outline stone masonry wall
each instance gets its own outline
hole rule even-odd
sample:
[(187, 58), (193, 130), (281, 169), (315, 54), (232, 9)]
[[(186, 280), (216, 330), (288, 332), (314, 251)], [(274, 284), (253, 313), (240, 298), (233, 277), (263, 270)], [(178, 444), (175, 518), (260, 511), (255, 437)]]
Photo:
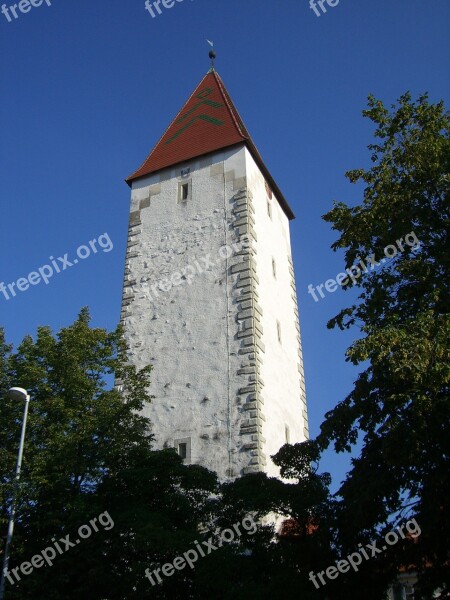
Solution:
[[(249, 470), (257, 470), (263, 465), (260, 440), (261, 427), (259, 362), (262, 345), (260, 328), (258, 324), (257, 282), (251, 262), (255, 260), (252, 235), (251, 199), (246, 191), (245, 150), (241, 148), (187, 163), (139, 181), (133, 185), (121, 317), (129, 347), (130, 361), (140, 368), (147, 364), (153, 364), (151, 392), (157, 397), (144, 411), (151, 419), (157, 447), (171, 447), (182, 441), (188, 443), (188, 462), (199, 463), (217, 472), (222, 479), (238, 476)], [(179, 202), (178, 187), (187, 180), (191, 186), (191, 195), (185, 203)]]

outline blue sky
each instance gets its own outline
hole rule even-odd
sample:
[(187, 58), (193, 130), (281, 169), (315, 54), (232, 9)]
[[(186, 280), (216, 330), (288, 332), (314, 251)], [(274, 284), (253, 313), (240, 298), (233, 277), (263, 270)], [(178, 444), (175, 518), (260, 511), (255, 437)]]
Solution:
[[(0, 282), (13, 282), (60, 256), (107, 232), (114, 246), (110, 252), (100, 251), (41, 284), (6, 299), (0, 293), (0, 320), (10, 341), (16, 343), (39, 325), (51, 325), (55, 330), (72, 322), (82, 306), (89, 305), (95, 325), (112, 329), (119, 320), (130, 191), (123, 179), (138, 167), (209, 67), (207, 38), (214, 41), (218, 55), (216, 66), (268, 167), (297, 215), (291, 229), (299, 299), (311, 432), (316, 435), (324, 414), (349, 392), (357, 372), (345, 362), (344, 351), (356, 334), (326, 330), (326, 321), (350, 302), (350, 294), (338, 290), (316, 304), (307, 292), (307, 285), (322, 283), (342, 271), (344, 257), (329, 250), (336, 236), (321, 218), (335, 199), (357, 204), (362, 190), (349, 184), (343, 174), (349, 169), (368, 166), (372, 127), (361, 115), (369, 92), (390, 104), (408, 89), (415, 96), (427, 90), (432, 100), (449, 100), (449, 39), (450, 3), (446, 0), (343, 0), (318, 18), (304, 0), (183, 0), (153, 19), (144, 7), (144, 0), (50, 0), (10, 21), (0, 12), (0, 201), (1, 205)], [(328, 452), (321, 466), (332, 472), (336, 483), (344, 476), (346, 462)]]

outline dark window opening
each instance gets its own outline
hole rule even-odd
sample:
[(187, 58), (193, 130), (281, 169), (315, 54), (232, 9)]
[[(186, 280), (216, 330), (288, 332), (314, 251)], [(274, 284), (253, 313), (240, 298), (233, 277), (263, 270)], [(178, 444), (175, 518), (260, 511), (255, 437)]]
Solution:
[(182, 459), (186, 459), (187, 457), (187, 444), (185, 443), (179, 443), (178, 446), (178, 453)]
[(188, 199), (189, 195), (189, 184), (182, 184), (181, 186), (180, 199), (181, 201), (185, 201)]

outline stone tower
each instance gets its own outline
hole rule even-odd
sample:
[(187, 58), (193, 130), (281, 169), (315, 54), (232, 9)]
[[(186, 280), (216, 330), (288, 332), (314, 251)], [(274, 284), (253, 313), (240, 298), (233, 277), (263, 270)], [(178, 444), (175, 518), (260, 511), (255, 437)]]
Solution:
[(214, 67), (205, 76), (142, 165), (127, 180), (132, 193), (121, 318), (129, 348), (131, 362), (140, 368), (153, 363), (151, 391), (156, 397), (145, 413), (151, 418), (158, 448), (175, 447), (187, 463), (197, 463), (217, 472), (222, 480), (258, 471), (279, 475), (270, 457), (286, 442), (301, 442), (309, 437), (298, 311), (290, 242), (289, 221), (295, 217), (264, 163)]

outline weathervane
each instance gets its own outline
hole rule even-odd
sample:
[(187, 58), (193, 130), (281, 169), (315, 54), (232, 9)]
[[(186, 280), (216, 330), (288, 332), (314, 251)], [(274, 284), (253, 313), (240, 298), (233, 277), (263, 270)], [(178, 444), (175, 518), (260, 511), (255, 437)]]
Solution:
[(216, 57), (216, 54), (214, 50), (214, 42), (210, 41), (211, 40), (206, 40), (211, 47), (211, 49), (209, 52), (209, 57), (211, 60), (211, 66), (214, 71), (214, 61)]

